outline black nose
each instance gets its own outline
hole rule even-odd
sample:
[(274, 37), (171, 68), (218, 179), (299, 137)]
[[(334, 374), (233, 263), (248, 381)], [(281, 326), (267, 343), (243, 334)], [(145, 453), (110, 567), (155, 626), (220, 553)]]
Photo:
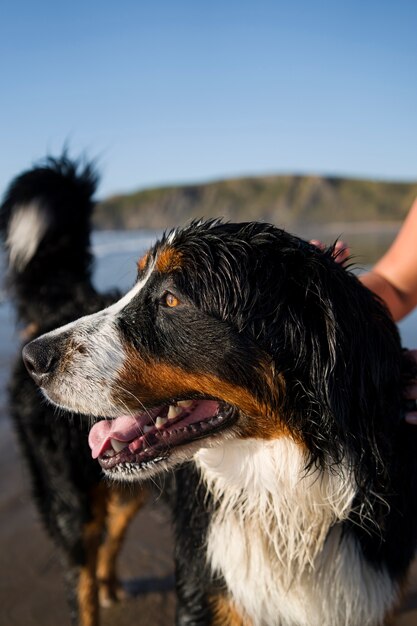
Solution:
[(58, 359), (53, 343), (47, 340), (40, 338), (41, 339), (36, 339), (28, 344), (23, 348), (22, 355), (24, 363), (29, 373), (36, 383), (41, 386), (43, 382), (45, 382), (47, 377), (54, 372)]

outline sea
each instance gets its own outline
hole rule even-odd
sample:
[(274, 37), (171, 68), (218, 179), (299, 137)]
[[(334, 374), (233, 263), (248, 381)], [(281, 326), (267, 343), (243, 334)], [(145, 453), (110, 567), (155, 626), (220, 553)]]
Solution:
[[(126, 291), (134, 284), (136, 271), (136, 261), (148, 249), (161, 233), (157, 231), (141, 230), (143, 231), (95, 231), (92, 236), (92, 248), (95, 259), (94, 270), (94, 283), (98, 290), (104, 291), (115, 287), (122, 291)], [(15, 321), (14, 310), (4, 287), (0, 291), (0, 406), (5, 404), (5, 387), (12, 361), (20, 348), (20, 343)], [(349, 242), (353, 257), (357, 262), (356, 272), (366, 271), (388, 246), (394, 235), (383, 236), (370, 233), (357, 233), (350, 235)], [(404, 347), (417, 348), (417, 309), (399, 324), (399, 327)], [(5, 260), (2, 250), (0, 256), (0, 284), (4, 286), (5, 269)], [(0, 411), (0, 420), (4, 412)], [(369, 250), (370, 254), (365, 253)]]

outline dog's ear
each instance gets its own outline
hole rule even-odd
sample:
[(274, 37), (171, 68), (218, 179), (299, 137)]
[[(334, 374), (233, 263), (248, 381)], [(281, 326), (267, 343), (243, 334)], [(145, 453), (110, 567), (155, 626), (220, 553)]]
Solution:
[(383, 304), (361, 284), (355, 276), (324, 255), (303, 263), (301, 270), (287, 277), (286, 284), (281, 291), (280, 317), (281, 337), (275, 351), (279, 369), (285, 374), (287, 388), (287, 414), (291, 426), (303, 435), (314, 463), (339, 462), (342, 456), (349, 456), (353, 465), (364, 455), (375, 456), (377, 466), (381, 465), (381, 447), (385, 436), (400, 417), (402, 352), (398, 332)]

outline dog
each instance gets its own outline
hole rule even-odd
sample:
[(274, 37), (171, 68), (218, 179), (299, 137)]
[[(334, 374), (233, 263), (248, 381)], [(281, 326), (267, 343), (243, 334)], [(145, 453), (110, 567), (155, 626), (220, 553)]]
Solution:
[[(116, 574), (116, 559), (129, 523), (146, 498), (145, 485), (133, 490), (103, 482), (101, 469), (91, 458), (87, 442), (88, 420), (72, 414), (58, 417), (54, 408), (45, 401), (23, 365), (19, 354), (10, 383), (10, 410), (22, 452), (28, 464), (33, 494), (44, 525), (58, 549), (63, 563), (73, 625), (96, 626), (99, 622), (99, 601), (104, 606), (123, 596), (123, 590), (118, 584)], [(0, 211), (0, 227), (4, 238), (8, 261), (8, 289), (15, 302), (24, 342), (85, 314), (90, 314), (115, 301), (117, 293), (98, 294), (91, 283), (90, 220), (98, 177), (92, 164), (80, 164), (64, 155), (57, 159), (50, 158), (17, 177), (6, 192)]]
[(267, 223), (225, 223), (220, 220), (202, 220), (165, 234), (139, 261), (136, 285), (116, 303), (38, 337), (24, 348), (23, 357), (29, 373), (51, 403), (67, 410), (96, 417), (89, 434), (91, 452), (111, 480), (131, 483), (163, 475), (173, 483), (172, 507), (176, 538), (177, 625), (182, 626), (380, 626), (387, 623), (400, 600), (417, 539), (417, 431), (403, 420), (402, 397), (416, 371), (401, 346), (397, 329), (384, 306), (350, 271), (334, 261), (332, 247), (324, 251)]

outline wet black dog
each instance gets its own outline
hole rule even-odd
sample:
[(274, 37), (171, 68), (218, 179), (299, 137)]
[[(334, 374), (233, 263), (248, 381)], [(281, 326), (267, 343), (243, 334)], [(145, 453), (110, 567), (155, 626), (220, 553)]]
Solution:
[(46, 334), (25, 346), (24, 356), (29, 372), (48, 398), (58, 406), (97, 417), (88, 437), (93, 453), (109, 477), (133, 482), (171, 470), (177, 490), (173, 502), (176, 537), (178, 625), (316, 626), (382, 626), (396, 605), (417, 543), (417, 431), (401, 419), (402, 394), (415, 371), (402, 351), (397, 330), (382, 304), (350, 273), (334, 261), (331, 250), (323, 251), (266, 223), (228, 224), (217, 221), (196, 223), (166, 235), (139, 261), (137, 285), (117, 303)]
[[(73, 622), (85, 626), (95, 626), (98, 622), (98, 595), (105, 606), (122, 594), (116, 579), (115, 562), (128, 524), (144, 499), (144, 490), (140, 488), (134, 492), (104, 484), (99, 466), (91, 457), (87, 442), (88, 420), (72, 414), (59, 415), (53, 407), (45, 402), (23, 365), (19, 354), (10, 385), (10, 408), (22, 450), (28, 463), (34, 496), (43, 520), (61, 555), (68, 587)], [(0, 212), (1, 229), (4, 236), (9, 264), (7, 283), (10, 293), (15, 302), (24, 340), (28, 340), (83, 315), (91, 314), (114, 301), (117, 294), (98, 294), (91, 284), (90, 220), (97, 177), (92, 165), (81, 167), (64, 156), (58, 160), (50, 159), (15, 179), (6, 193)]]

